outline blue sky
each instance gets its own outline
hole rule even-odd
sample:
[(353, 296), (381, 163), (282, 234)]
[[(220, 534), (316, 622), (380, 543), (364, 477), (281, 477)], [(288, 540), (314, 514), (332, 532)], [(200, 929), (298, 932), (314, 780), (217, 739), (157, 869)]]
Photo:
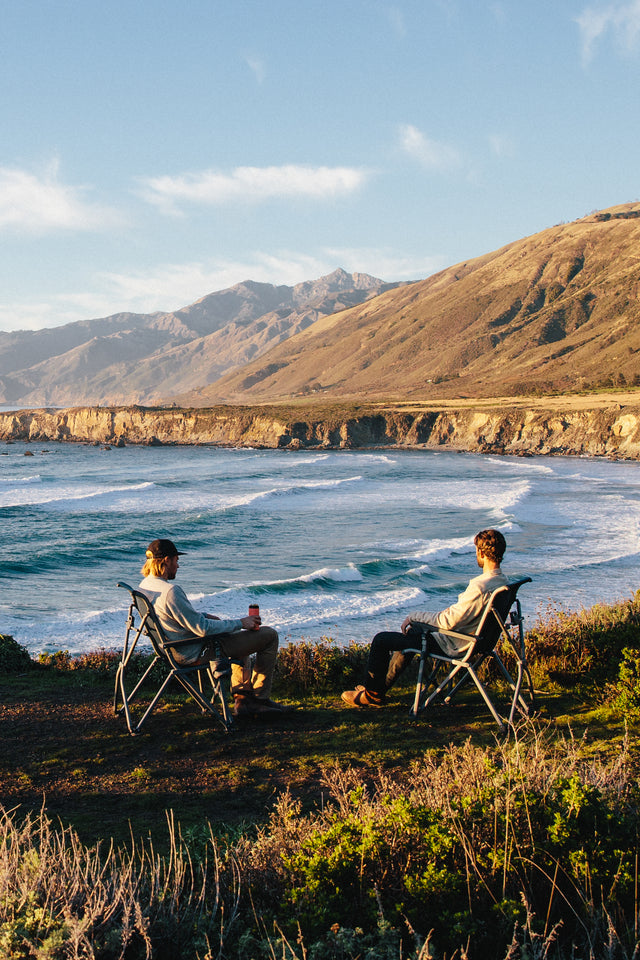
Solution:
[(245, 279), (290, 284), (320, 276), (340, 266), (390, 280), (417, 279), (563, 221), (640, 197), (640, 0), (392, 0), (3, 0), (0, 14), (0, 330), (36, 328), (127, 311), (172, 310)]

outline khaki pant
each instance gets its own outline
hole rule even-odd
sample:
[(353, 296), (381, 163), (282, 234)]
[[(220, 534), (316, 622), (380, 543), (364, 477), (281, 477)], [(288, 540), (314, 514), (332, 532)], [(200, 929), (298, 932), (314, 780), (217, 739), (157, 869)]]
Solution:
[[(261, 627), (257, 630), (243, 630), (233, 633), (220, 635), (216, 638), (225, 655), (232, 660), (241, 661), (241, 663), (232, 663), (231, 688), (232, 693), (252, 692), (260, 698), (270, 698), (279, 640), (277, 632), (269, 627)], [(204, 647), (200, 658), (205, 658), (214, 652), (214, 647)], [(253, 671), (251, 667), (251, 658), (254, 654)]]

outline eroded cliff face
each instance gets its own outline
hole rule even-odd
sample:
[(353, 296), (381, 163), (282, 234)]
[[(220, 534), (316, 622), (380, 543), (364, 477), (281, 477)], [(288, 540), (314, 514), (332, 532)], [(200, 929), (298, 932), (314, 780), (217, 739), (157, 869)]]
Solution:
[(88, 407), (59, 410), (46, 409), (0, 414), (0, 440), (56, 440), (108, 444), (128, 443), (141, 444), (170, 443), (300, 449), (309, 447), (354, 448), (368, 446), (396, 446), (453, 449), (487, 453), (588, 455), (640, 459), (640, 407), (613, 405), (608, 407), (578, 410), (495, 408), (485, 410), (469, 408), (407, 412), (392, 411), (341, 417), (292, 419), (271, 415), (257, 408), (230, 408), (226, 410), (127, 407), (123, 408)]

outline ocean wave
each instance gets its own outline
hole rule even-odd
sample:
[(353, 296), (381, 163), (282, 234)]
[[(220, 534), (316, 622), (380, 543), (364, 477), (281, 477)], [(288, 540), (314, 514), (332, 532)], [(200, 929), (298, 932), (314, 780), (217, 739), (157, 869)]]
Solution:
[(500, 467), (503, 472), (506, 464), (509, 471), (520, 472), (524, 472), (528, 474), (555, 475), (555, 468), (532, 458), (503, 457), (487, 456), (486, 462)]
[(464, 507), (469, 510), (480, 511), (492, 510), (496, 514), (503, 513), (526, 499), (532, 491), (532, 481), (528, 478), (515, 481), (508, 479), (487, 481), (480, 483), (475, 479), (454, 480), (449, 478), (444, 478), (439, 481), (432, 481), (428, 484), (416, 485), (411, 496), (420, 506), (429, 505), (435, 510)]
[(138, 484), (126, 485), (119, 487), (81, 488), (74, 492), (66, 486), (54, 493), (50, 484), (44, 484), (29, 486), (24, 490), (13, 490), (0, 493), (0, 507), (4, 508), (28, 506), (56, 510), (63, 512), (97, 509), (123, 509), (123, 497), (153, 489), (155, 484), (149, 480)]
[(295, 483), (284, 483), (280, 486), (272, 487), (264, 490), (252, 492), (238, 496), (230, 495), (221, 506), (224, 509), (233, 509), (243, 506), (248, 506), (266, 500), (294, 497), (324, 490), (334, 490), (339, 487), (362, 482), (363, 477), (358, 476), (346, 478), (333, 478), (325, 480), (296, 481)]
[(39, 474), (22, 477), (4, 477), (0, 478), (0, 485), (14, 486), (40, 483), (42, 479)]
[(364, 579), (360, 571), (355, 566), (351, 565), (346, 568), (322, 568), (310, 574), (299, 578), (303, 582), (313, 582), (319, 580), (332, 581), (337, 583), (341, 583), (361, 581)]

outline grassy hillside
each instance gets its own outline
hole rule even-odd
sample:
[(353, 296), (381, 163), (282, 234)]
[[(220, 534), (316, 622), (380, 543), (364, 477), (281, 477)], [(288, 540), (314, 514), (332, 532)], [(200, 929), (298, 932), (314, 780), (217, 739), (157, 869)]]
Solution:
[(249, 403), (271, 401), (303, 395), (346, 398), (399, 400), (415, 398), (503, 396), (632, 384), (640, 382), (640, 266), (640, 203), (630, 203), (552, 228), (474, 260), (455, 265), (427, 279), (385, 293), (364, 304), (320, 320), (234, 374), (185, 399), (198, 405), (222, 401)]
[(241, 960), (426, 960), (430, 958), (629, 958), (640, 950), (637, 923), (640, 691), (640, 595), (628, 600), (578, 613), (551, 612), (527, 633), (539, 711), (503, 740), (473, 689), (455, 703), (409, 721), (412, 677), (407, 675), (385, 711), (349, 711), (339, 700), (340, 689), (355, 682), (363, 669), (367, 649), (301, 644), (281, 651), (276, 694), (299, 708), (273, 723), (247, 723), (229, 737), (177, 695), (168, 698), (136, 739), (111, 709), (114, 658), (101, 653), (73, 660), (61, 653), (34, 665), (12, 644), (0, 643), (0, 711), (4, 733), (0, 753), (4, 810), (0, 810), (0, 956), (7, 957), (198, 960), (231, 957)]

